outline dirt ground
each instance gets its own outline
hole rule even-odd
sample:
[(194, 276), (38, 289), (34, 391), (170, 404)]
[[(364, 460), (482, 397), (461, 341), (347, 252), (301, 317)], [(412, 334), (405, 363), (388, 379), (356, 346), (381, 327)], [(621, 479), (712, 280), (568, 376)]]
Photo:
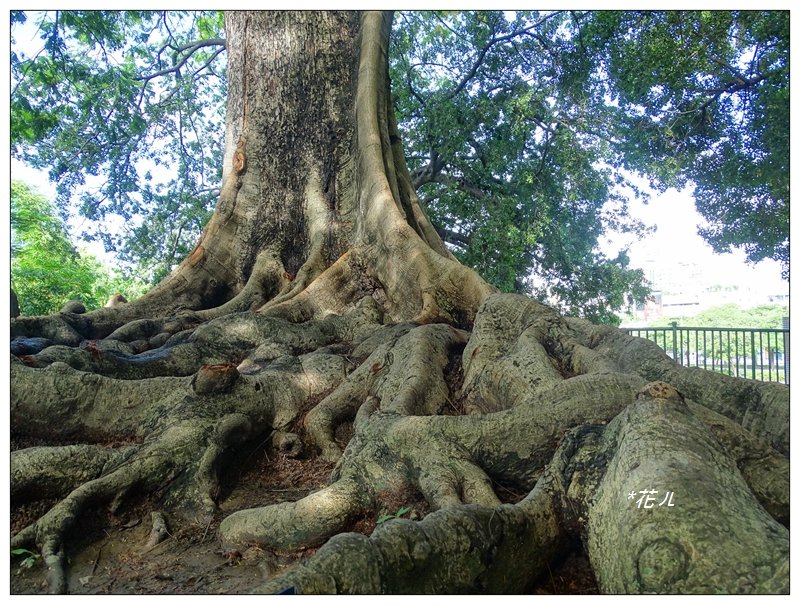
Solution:
[[(314, 553), (314, 549), (293, 553), (269, 552), (256, 547), (224, 554), (216, 537), (218, 525), (227, 515), (237, 510), (290, 500), (296, 500), (325, 485), (332, 467), (314, 459), (302, 460), (279, 457), (271, 459), (262, 451), (237, 481), (231, 491), (220, 504), (220, 510), (211, 522), (184, 522), (180, 528), (171, 528), (167, 539), (153, 547), (145, 548), (152, 528), (151, 514), (155, 508), (149, 501), (138, 502), (114, 516), (101, 509), (83, 517), (68, 551), (68, 589), (70, 594), (157, 595), (246, 594), (269, 578), (299, 564)], [(597, 586), (585, 555), (578, 551), (570, 555), (549, 573), (534, 590), (534, 594), (597, 594)], [(410, 508), (404, 515), (419, 519), (429, 512), (426, 503), (415, 494), (394, 493), (383, 495), (383, 511), (366, 513), (351, 529), (368, 535), (373, 531), (380, 516), (394, 513), (404, 507)], [(42, 594), (46, 593), (44, 565), (40, 557), (24, 566), (25, 555), (11, 558), (10, 575), (11, 594)], [(44, 512), (51, 503), (41, 502), (30, 505), (11, 507), (11, 523), (12, 535)], [(507, 500), (516, 500), (523, 496), (505, 489)], [(504, 488), (499, 486), (498, 493), (502, 495)]]

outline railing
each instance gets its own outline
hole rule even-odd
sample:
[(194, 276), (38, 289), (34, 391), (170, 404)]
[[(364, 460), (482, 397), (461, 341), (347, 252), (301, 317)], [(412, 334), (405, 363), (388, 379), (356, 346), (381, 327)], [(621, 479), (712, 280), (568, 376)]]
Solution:
[(653, 341), (680, 365), (698, 367), (732, 376), (789, 384), (789, 329), (718, 328), (714, 327), (678, 327), (675, 321), (669, 327), (623, 328), (627, 333)]

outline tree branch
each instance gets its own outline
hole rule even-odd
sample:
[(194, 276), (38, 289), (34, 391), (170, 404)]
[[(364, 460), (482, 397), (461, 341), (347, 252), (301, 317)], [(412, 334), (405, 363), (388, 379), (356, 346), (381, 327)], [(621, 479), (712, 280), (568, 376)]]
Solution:
[(500, 43), (509, 41), (522, 35), (531, 34), (531, 31), (535, 29), (556, 15), (564, 11), (554, 11), (530, 26), (511, 32), (502, 36), (496, 37), (493, 34), (489, 41), (480, 51), (475, 61), (472, 66), (462, 78), (456, 87), (446, 98), (451, 99), (463, 90), (469, 82), (476, 74), (478, 70), (483, 63), (487, 54), (492, 47)]
[(434, 181), (436, 177), (441, 171), (445, 165), (440, 155), (433, 149), (431, 149), (430, 158), (426, 165), (413, 171), (411, 175), (412, 185), (415, 190), (419, 189), (423, 185)]
[(440, 172), (435, 175), (425, 180), (424, 184), (431, 182), (448, 185), (479, 200), (484, 200), (488, 197), (486, 192), (475, 185), (470, 183), (464, 178), (457, 178)]
[(732, 94), (752, 87), (756, 85), (767, 78), (769, 74), (762, 74), (754, 78), (741, 78), (737, 76), (737, 82), (729, 82), (723, 86), (713, 89), (706, 90), (701, 93), (709, 98), (693, 111), (700, 112), (706, 109), (724, 94)]
[(214, 46), (222, 46), (222, 49), (213, 55), (212, 59), (207, 62), (206, 65), (214, 58), (226, 47), (226, 43), (225, 39), (217, 38), (203, 40), (183, 45), (176, 48), (176, 52), (188, 51), (176, 64), (171, 67), (160, 70), (146, 76), (142, 76), (136, 79), (142, 81), (146, 85), (149, 81), (158, 77), (178, 72), (181, 67), (186, 64), (193, 54), (202, 48)]
[(449, 243), (464, 248), (466, 248), (470, 246), (472, 240), (472, 236), (464, 233), (459, 233), (443, 227), (435, 227), (437, 232), (445, 243)]

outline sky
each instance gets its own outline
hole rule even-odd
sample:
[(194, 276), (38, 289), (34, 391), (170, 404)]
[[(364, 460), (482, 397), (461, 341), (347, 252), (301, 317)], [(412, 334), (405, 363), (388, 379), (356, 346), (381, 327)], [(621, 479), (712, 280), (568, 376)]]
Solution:
[(737, 250), (724, 254), (718, 254), (698, 235), (698, 226), (706, 223), (696, 209), (690, 188), (682, 191), (670, 189), (662, 194), (654, 193), (648, 205), (634, 199), (629, 202), (630, 214), (648, 225), (656, 225), (656, 232), (636, 242), (631, 235), (612, 234), (601, 243), (600, 249), (610, 256), (627, 247), (632, 267), (643, 269), (646, 276), (654, 282), (655, 289), (659, 289), (660, 277), (674, 270), (679, 264), (694, 263), (699, 266), (700, 278), (708, 285), (737, 285), (760, 289), (771, 294), (788, 293), (789, 284), (781, 278), (780, 263), (772, 260), (762, 261), (754, 265), (746, 262), (744, 252)]

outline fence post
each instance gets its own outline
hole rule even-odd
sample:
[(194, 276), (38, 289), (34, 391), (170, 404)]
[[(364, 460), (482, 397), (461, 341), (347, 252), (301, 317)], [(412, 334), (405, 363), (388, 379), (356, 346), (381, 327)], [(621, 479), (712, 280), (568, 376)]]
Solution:
[(783, 339), (784, 349), (783, 353), (784, 373), (784, 380), (785, 384), (789, 384), (789, 340), (788, 336), (790, 328), (790, 317), (784, 317), (782, 318), (783, 334)]
[(683, 359), (679, 360), (677, 350), (677, 321), (673, 321), (669, 323), (672, 327), (672, 331), (673, 341), (672, 345), (673, 353), (673, 360), (680, 365), (683, 365), (682, 360)]

